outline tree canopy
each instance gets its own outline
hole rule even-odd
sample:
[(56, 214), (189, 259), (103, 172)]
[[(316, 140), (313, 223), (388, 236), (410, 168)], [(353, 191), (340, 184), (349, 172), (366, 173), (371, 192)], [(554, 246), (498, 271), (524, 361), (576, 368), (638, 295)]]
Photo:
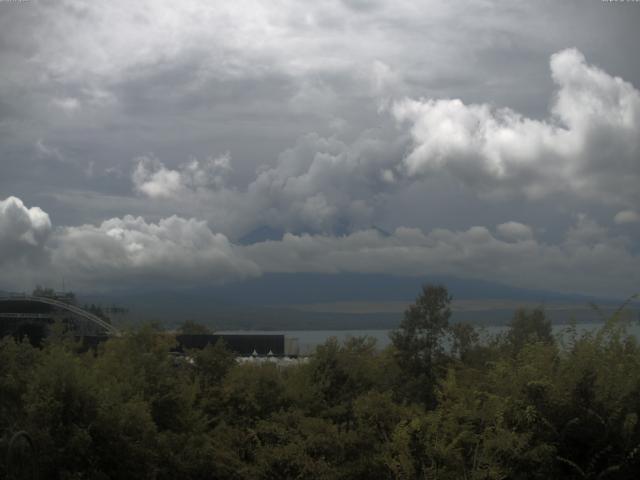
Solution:
[(393, 345), (381, 351), (370, 338), (354, 338), (342, 344), (333, 339), (318, 347), (308, 362), (282, 369), (273, 364), (242, 364), (220, 343), (181, 357), (168, 354), (176, 344), (172, 334), (145, 324), (88, 352), (63, 335), (50, 339), (40, 349), (7, 337), (0, 341), (0, 447), (0, 479), (22, 474), (15, 465), (6, 463), (9, 440), (17, 432), (26, 432), (36, 448), (34, 463), (42, 479), (413, 479), (418, 478), (465, 479), (597, 478), (636, 479), (640, 466), (640, 347), (621, 314), (607, 320), (599, 330), (581, 333), (572, 326), (560, 337), (553, 337), (544, 310), (517, 311), (506, 334), (481, 341), (473, 326), (450, 323), (450, 297), (444, 287), (425, 287), (393, 336)]

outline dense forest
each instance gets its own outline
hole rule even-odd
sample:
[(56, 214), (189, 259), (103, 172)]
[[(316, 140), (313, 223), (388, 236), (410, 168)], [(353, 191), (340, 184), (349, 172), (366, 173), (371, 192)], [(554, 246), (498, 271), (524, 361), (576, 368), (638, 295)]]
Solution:
[[(38, 478), (83, 479), (543, 479), (637, 478), (640, 467), (640, 345), (626, 330), (629, 322), (622, 309), (604, 320), (599, 330), (579, 334), (573, 326), (555, 338), (543, 310), (517, 311), (506, 333), (486, 340), (470, 325), (449, 323), (451, 298), (444, 287), (426, 285), (392, 336), (392, 345), (381, 352), (369, 338), (354, 338), (341, 345), (332, 339), (318, 348), (307, 363), (281, 369), (273, 364), (239, 364), (222, 343), (182, 356), (169, 355), (176, 339), (152, 324), (138, 327), (87, 352), (59, 331), (38, 348), (9, 337), (0, 341), (0, 421), (1, 451), (0, 478), (38, 473)], [(11, 436), (22, 430), (34, 445), (13, 455), (8, 446)]]

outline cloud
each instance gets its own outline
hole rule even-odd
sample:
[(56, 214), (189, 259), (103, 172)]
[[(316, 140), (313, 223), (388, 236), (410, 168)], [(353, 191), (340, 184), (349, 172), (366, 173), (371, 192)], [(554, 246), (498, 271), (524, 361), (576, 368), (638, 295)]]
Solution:
[(38, 207), (27, 208), (19, 198), (9, 197), (4, 200), (0, 200), (0, 266), (11, 263), (35, 261), (44, 253), (44, 246), (51, 232), (52, 227), (49, 215)]
[(316, 134), (307, 135), (299, 140), (295, 146), (281, 154), (276, 165), (259, 172), (255, 180), (248, 186), (247, 194), (251, 203), (262, 206), (261, 216), (270, 224), (283, 227), (290, 231), (333, 232), (345, 232), (371, 221), (379, 202), (386, 193), (396, 188), (393, 179), (386, 174), (401, 157), (397, 144), (386, 142), (374, 132), (366, 132), (350, 145), (334, 137), (324, 138)]
[(58, 148), (50, 145), (42, 139), (38, 139), (35, 144), (35, 148), (38, 158), (46, 160), (53, 159), (59, 162), (64, 162), (65, 158)]
[[(349, 143), (338, 136), (322, 136), (314, 132), (300, 137), (295, 145), (279, 155), (274, 165), (260, 167), (246, 188), (230, 187), (228, 180), (231, 169), (228, 155), (205, 162), (193, 160), (176, 168), (169, 168), (154, 157), (139, 157), (132, 178), (137, 192), (152, 199), (173, 199), (185, 211), (207, 209), (206, 217), (214, 227), (234, 237), (264, 225), (292, 232), (329, 233), (347, 233), (374, 223), (388, 196), (436, 174), (447, 173), (483, 196), (492, 197), (524, 196), (526, 200), (540, 201), (563, 196), (585, 201), (630, 207), (640, 201), (640, 93), (630, 84), (587, 63), (580, 52), (569, 48), (551, 56), (551, 74), (558, 88), (549, 118), (543, 121), (527, 118), (510, 109), (496, 109), (487, 104), (466, 104), (459, 100), (402, 100), (391, 103), (390, 114), (402, 126), (408, 126), (407, 134), (380, 129), (366, 130)], [(392, 76), (387, 65), (377, 63), (381, 78)], [(514, 225), (503, 227), (503, 237), (513, 233)], [(380, 79), (378, 90), (386, 84)]]
[(541, 121), (527, 118), (508, 108), (496, 109), (486, 104), (466, 104), (457, 99), (441, 100), (402, 100), (394, 103), (392, 113), (398, 122), (409, 125), (413, 145), (402, 166), (408, 176), (417, 177), (444, 171), (486, 196), (523, 194), (526, 198), (537, 200), (552, 194), (571, 194), (583, 199), (625, 206), (637, 205), (640, 200), (640, 129), (640, 92), (628, 83), (586, 63), (584, 56), (574, 48), (554, 53), (550, 62), (552, 77), (558, 88), (551, 110), (551, 118)]
[[(388, 236), (375, 229), (361, 230), (345, 235), (315, 234), (285, 234), (280, 241), (266, 241), (247, 246), (234, 245), (225, 235), (212, 231), (205, 221), (173, 216), (150, 222), (141, 217), (128, 216), (110, 219), (98, 225), (90, 224), (52, 228), (48, 215), (36, 207), (27, 209), (19, 199), (12, 197), (0, 203), (0, 244), (4, 262), (18, 255), (31, 263), (24, 276), (52, 282), (61, 276), (82, 290), (200, 285), (232, 282), (269, 273), (381, 273), (401, 275), (447, 275), (496, 281), (520, 287), (626, 297), (640, 282), (640, 256), (633, 251), (627, 238), (616, 235), (586, 215), (579, 215), (558, 244), (549, 244), (536, 238), (531, 226), (513, 221), (495, 227), (475, 226), (461, 230), (436, 228), (426, 232), (416, 228), (399, 227)], [(3, 269), (0, 278), (7, 284), (15, 281), (18, 270)], [(39, 262), (32, 261), (39, 254)]]
[(533, 231), (531, 227), (518, 222), (510, 221), (502, 224), (499, 224), (496, 228), (498, 234), (505, 239), (515, 241), (533, 239)]
[[(546, 244), (527, 234), (532, 228), (516, 222), (498, 225), (495, 230), (482, 226), (474, 226), (464, 230), (434, 229), (426, 233), (419, 229), (402, 227), (387, 236), (376, 230), (362, 230), (345, 236), (285, 234), (281, 241), (267, 241), (247, 246), (232, 245), (224, 235), (213, 233), (205, 222), (173, 216), (152, 224), (141, 218), (128, 216), (109, 220), (98, 226), (88, 225), (60, 229), (50, 244), (52, 252), (52, 269), (86, 288), (124, 286), (137, 287), (225, 283), (269, 273), (381, 273), (401, 275), (448, 275), (501, 282), (519, 287), (614, 296), (628, 296), (640, 281), (640, 257), (630, 251), (626, 240), (615, 236), (588, 217), (580, 216), (559, 244)], [(506, 232), (513, 236), (502, 240)]]
[[(549, 52), (574, 43), (611, 69), (634, 78), (633, 59), (611, 36), (629, 28), (619, 23), (612, 29), (603, 26), (614, 9), (604, 13), (596, 6), (544, 9), (522, 1), (505, 9), (493, 1), (474, 0), (462, 6), (439, 1), (339, 1), (308, 4), (286, 0), (269, 9), (261, 1), (221, 2), (150, 0), (85, 3), (63, 0), (7, 10), (0, 22), (0, 62), (10, 66), (0, 80), (0, 155), (3, 159), (2, 190), (27, 198), (34, 195), (121, 197), (118, 209), (88, 208), (83, 199), (72, 205), (51, 205), (51, 212), (78, 223), (129, 214), (159, 217), (177, 214), (208, 219), (212, 228), (235, 238), (264, 223), (292, 232), (347, 232), (380, 221), (381, 211), (397, 226), (403, 211), (385, 211), (386, 199), (428, 174), (421, 168), (411, 173), (403, 159), (406, 131), (393, 131), (393, 118), (375, 108), (395, 98), (462, 98), (494, 105), (508, 105), (521, 112), (523, 122), (546, 105), (548, 83), (539, 77)], [(546, 197), (547, 192), (588, 192), (592, 180), (611, 197), (632, 197), (637, 178), (622, 180), (617, 166), (594, 176), (557, 174), (553, 150), (540, 167), (526, 162), (520, 170), (507, 166), (504, 179), (478, 168), (479, 175), (460, 164), (455, 175), (484, 194), (524, 193), (528, 198)], [(215, 186), (192, 182), (187, 168), (175, 163), (195, 156), (200, 170), (208, 152), (232, 151), (234, 171)], [(311, 142), (306, 133), (316, 131), (318, 150), (296, 161), (309, 169), (285, 180), (285, 167), (277, 156), (288, 146)], [(371, 162), (352, 145), (359, 131), (378, 130), (368, 138), (382, 147)], [(134, 186), (139, 198), (130, 198), (129, 160), (151, 150), (163, 164), (151, 158), (141, 167)], [(39, 138), (66, 156), (64, 168), (47, 161), (46, 153), (32, 151)], [(572, 72), (574, 62), (557, 66), (558, 81), (582, 88)], [(559, 116), (543, 122), (559, 130), (569, 130)], [(438, 196), (445, 209), (459, 189)], [(323, 143), (344, 143), (340, 156)], [(589, 33), (597, 22), (599, 35), (591, 42)], [(523, 132), (522, 145), (538, 142)], [(126, 172), (121, 179), (105, 174), (114, 170)], [(327, 154), (336, 158), (332, 165), (321, 160)], [(581, 28), (565, 29), (567, 18)], [(615, 209), (638, 208), (627, 201)], [(612, 188), (600, 184), (609, 174)], [(24, 31), (39, 31), (39, 35), (25, 36)], [(583, 109), (587, 102), (570, 100)], [(528, 218), (518, 213), (504, 218)], [(488, 116), (498, 116), (490, 106)]]
[(614, 222), (619, 225), (624, 224), (636, 223), (640, 222), (640, 215), (636, 211), (630, 210), (623, 210), (619, 212), (614, 216)]
[(57, 271), (63, 271), (76, 282), (84, 286), (110, 287), (134, 285), (147, 287), (162, 284), (172, 284), (178, 287), (198, 282), (223, 283), (257, 275), (261, 272), (256, 264), (239, 256), (235, 248), (224, 235), (212, 232), (204, 221), (173, 216), (154, 223), (147, 222), (141, 217), (126, 216), (122, 218), (113, 218), (98, 225), (88, 225), (60, 228), (52, 242), (52, 267)]
[[(603, 9), (597, 4), (514, 2), (507, 8), (493, 0), (459, 2), (397, 0), (312, 2), (280, 0), (277, 9), (260, 1), (218, 2), (153, 0), (96, 2), (61, 0), (4, 9), (0, 19), (0, 81), (0, 190), (26, 199), (47, 198), (47, 211), (67, 224), (22, 237), (16, 225), (0, 233), (4, 247), (0, 257), (28, 261), (53, 255), (73, 266), (73, 250), (62, 249), (77, 239), (77, 254), (85, 253), (85, 263), (77, 267), (87, 279), (100, 277), (101, 262), (88, 254), (99, 245), (118, 268), (105, 268), (104, 279), (141, 278), (158, 268), (101, 231), (104, 219), (127, 223), (131, 236), (147, 230), (124, 219), (144, 216), (146, 226), (159, 226), (162, 218), (203, 219), (212, 236), (222, 235), (232, 247), (226, 254), (242, 278), (247, 251), (230, 243), (263, 224), (295, 234), (288, 243), (310, 245), (310, 253), (291, 251), (303, 267), (320, 243), (350, 266), (350, 253), (340, 254), (341, 240), (362, 241), (353, 258), (364, 258), (368, 248), (407, 259), (406, 268), (388, 261), (388, 267), (402, 272), (421, 265), (420, 245), (406, 244), (410, 229), (391, 235), (384, 249), (360, 230), (374, 224), (390, 229), (409, 223), (423, 227), (422, 235), (433, 241), (438, 231), (459, 246), (459, 265), (474, 259), (478, 246), (469, 242), (483, 239), (507, 251), (534, 244), (547, 253), (551, 251), (535, 234), (557, 239), (564, 234), (559, 255), (562, 259), (581, 249), (608, 248), (618, 252), (624, 267), (625, 244), (590, 217), (640, 210), (638, 89), (592, 65), (572, 45), (589, 54), (589, 61), (638, 84), (637, 27), (624, 9)], [(589, 213), (564, 233), (567, 217), (578, 211)], [(477, 212), (478, 229), (460, 231)], [(328, 250), (316, 268), (342, 268), (326, 259)], [(201, 258), (214, 279), (227, 277)], [(544, 218), (531, 226), (504, 220)], [(545, 79), (549, 52), (558, 51), (550, 60), (552, 82)], [(369, 256), (358, 269), (374, 268), (377, 260)], [(233, 152), (233, 171), (230, 156), (208, 157), (208, 152)], [(147, 232), (149, 252), (161, 245)], [(604, 265), (603, 286), (614, 273)], [(192, 258), (187, 247), (177, 257)], [(621, 213), (615, 223), (632, 218)], [(175, 263), (176, 273), (190, 274)]]
[(402, 157), (400, 143), (386, 140), (376, 131), (362, 133), (354, 142), (348, 144), (335, 137), (322, 137), (316, 134), (309, 134), (299, 139), (295, 146), (286, 150), (279, 156), (275, 165), (262, 167), (244, 190), (227, 186), (226, 177), (230, 170), (228, 155), (203, 163), (193, 160), (175, 169), (168, 168), (157, 159), (149, 157), (138, 158), (132, 176), (135, 189), (141, 194), (153, 199), (171, 199), (195, 209), (206, 206), (208, 221), (217, 228), (241, 234), (253, 228), (266, 225), (286, 231), (302, 232), (345, 232), (370, 223), (383, 196), (398, 187), (392, 170)]
[(67, 113), (72, 113), (80, 108), (80, 102), (77, 98), (67, 97), (62, 98), (55, 98), (51, 101), (55, 106)]
[[(640, 257), (629, 250), (626, 239), (615, 237), (588, 217), (580, 216), (559, 244), (546, 244), (526, 234), (531, 232), (530, 227), (514, 222), (497, 226), (495, 234), (485, 226), (475, 226), (465, 230), (434, 229), (426, 233), (416, 228), (398, 228), (388, 237), (374, 230), (362, 231), (341, 237), (286, 234), (282, 240), (259, 243), (244, 248), (246, 257), (251, 259), (266, 272), (382, 273), (402, 275), (448, 275), (494, 281), (525, 288), (585, 293), (603, 296), (624, 296), (632, 294), (640, 281)], [(503, 240), (504, 233), (518, 232), (520, 236), (515, 242), (513, 237)]]
[(182, 195), (201, 190), (223, 188), (227, 175), (231, 172), (230, 155), (227, 153), (219, 157), (212, 157), (202, 162), (194, 158), (174, 170), (166, 167), (156, 157), (140, 157), (136, 159), (136, 165), (132, 175), (132, 180), (137, 191), (151, 198), (178, 198)]

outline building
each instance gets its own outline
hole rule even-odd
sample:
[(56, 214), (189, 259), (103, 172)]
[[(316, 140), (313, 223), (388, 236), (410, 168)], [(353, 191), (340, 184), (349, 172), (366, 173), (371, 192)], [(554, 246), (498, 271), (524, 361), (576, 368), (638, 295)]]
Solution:
[(282, 334), (180, 334), (175, 337), (179, 344), (179, 349), (183, 351), (193, 349), (201, 349), (210, 344), (214, 344), (219, 341), (223, 341), (225, 347), (240, 356), (248, 357), (252, 356), (261, 357), (273, 356), (280, 357), (297, 357), (299, 353), (298, 343), (296, 338), (288, 337)]

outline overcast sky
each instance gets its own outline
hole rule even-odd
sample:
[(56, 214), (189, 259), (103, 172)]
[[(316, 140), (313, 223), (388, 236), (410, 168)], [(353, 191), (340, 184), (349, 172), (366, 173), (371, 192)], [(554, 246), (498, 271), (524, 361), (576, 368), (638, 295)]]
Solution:
[[(497, 281), (522, 287), (623, 296), (640, 291), (640, 3), (592, 0), (536, 1), (277, 0), (263, 1), (145, 0), (0, 2), (0, 289), (30, 289), (35, 282), (57, 284), (63, 276), (80, 290), (154, 284), (218, 284), (275, 272), (368, 272), (416, 275), (443, 274)], [(274, 239), (246, 246), (238, 241), (248, 234), (267, 226)]]

